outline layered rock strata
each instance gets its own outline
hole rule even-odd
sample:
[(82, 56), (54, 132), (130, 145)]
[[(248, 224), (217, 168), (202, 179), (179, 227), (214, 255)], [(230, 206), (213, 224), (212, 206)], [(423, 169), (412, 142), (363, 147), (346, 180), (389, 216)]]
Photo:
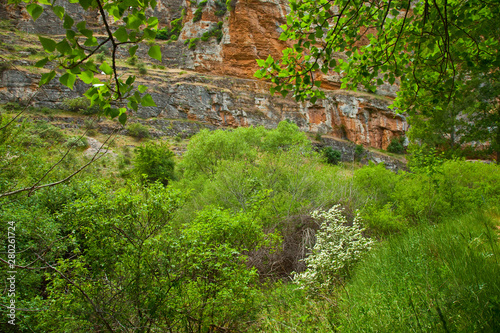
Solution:
[[(193, 120), (216, 126), (240, 126), (261, 125), (274, 128), (280, 120), (289, 119), (297, 123), (302, 130), (324, 134), (377, 148), (386, 148), (393, 137), (403, 135), (407, 128), (404, 117), (393, 113), (387, 106), (390, 102), (389, 98), (363, 93), (353, 93), (339, 90), (339, 76), (332, 72), (324, 78), (327, 98), (314, 104), (296, 102), (290, 98), (284, 98), (269, 95), (269, 84), (254, 80), (251, 75), (258, 69), (255, 58), (265, 58), (270, 54), (278, 58), (287, 44), (279, 39), (281, 28), (289, 9), (287, 0), (232, 0), (231, 10), (217, 17), (215, 0), (208, 0), (202, 11), (200, 21), (193, 22), (193, 14), (199, 7), (198, 2), (182, 0), (160, 0), (154, 14), (159, 16), (161, 25), (165, 26), (173, 19), (183, 16), (183, 27), (178, 41), (160, 42), (163, 57), (161, 65), (184, 70), (190, 70), (189, 74), (170, 70), (148, 70), (148, 75), (140, 79), (150, 87), (158, 107), (140, 108), (138, 116), (144, 118), (156, 117), (160, 118)], [(1, 73), (0, 92), (0, 101), (28, 100), (37, 90), (38, 75), (18, 70), (6, 70)], [(55, 16), (49, 12), (44, 13), (35, 23), (30, 21), (23, 6), (5, 6), (5, 0), (3, 0), (2, 18), (8, 18), (17, 24), (17, 28), (30, 32), (50, 34), (60, 33)], [(78, 97), (86, 88), (80, 83), (73, 92), (54, 81), (32, 98), (38, 106), (61, 107), (63, 99)], [(86, 20), (88, 25), (98, 31), (102, 26), (96, 13), (79, 12), (78, 7), (65, 1), (57, 0), (65, 7), (66, 11)], [(202, 37), (203, 33), (215, 28), (218, 22), (222, 22), (223, 37), (219, 43), (213, 36), (206, 41), (199, 40), (193, 49), (183, 44), (185, 40)], [(397, 87), (386, 85), (379, 90), (377, 94), (393, 97)], [(147, 46), (142, 46), (138, 52), (139, 58), (146, 59)], [(126, 48), (121, 55), (126, 58)]]

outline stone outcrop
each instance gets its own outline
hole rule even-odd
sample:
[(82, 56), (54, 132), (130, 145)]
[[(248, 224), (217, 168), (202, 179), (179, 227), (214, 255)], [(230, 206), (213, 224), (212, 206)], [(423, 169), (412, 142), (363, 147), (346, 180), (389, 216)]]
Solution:
[[(404, 116), (395, 114), (388, 107), (391, 98), (363, 93), (346, 92), (339, 89), (339, 76), (331, 72), (323, 78), (327, 98), (314, 104), (298, 103), (292, 99), (269, 95), (269, 83), (253, 80), (253, 74), (258, 68), (255, 58), (265, 58), (270, 54), (278, 58), (287, 44), (279, 39), (281, 28), (289, 9), (287, 0), (232, 0), (232, 10), (220, 17), (215, 14), (215, 0), (209, 0), (203, 8), (201, 19), (197, 22), (192, 21), (197, 3), (185, 0), (160, 0), (154, 14), (160, 18), (160, 26), (165, 26), (173, 19), (181, 17), (181, 13), (184, 8), (183, 28), (178, 41), (160, 42), (162, 50), (162, 65), (167, 66), (166, 70), (148, 70), (148, 75), (139, 78), (148, 85), (157, 107), (141, 108), (138, 113), (140, 118), (181, 119), (202, 122), (211, 126), (240, 126), (261, 125), (271, 128), (284, 119), (291, 119), (304, 131), (317, 132), (372, 147), (386, 149), (392, 137), (404, 135), (407, 128)], [(11, 101), (28, 100), (38, 89), (37, 85), (39, 76), (22, 70), (4, 70), (0, 75), (0, 101)], [(30, 32), (56, 34), (61, 32), (55, 16), (49, 12), (45, 13), (34, 23), (30, 21), (23, 6), (5, 6), (5, 0), (1, 16), (16, 21), (17, 28)], [(63, 107), (62, 99), (79, 97), (86, 87), (79, 83), (73, 92), (54, 81), (39, 91), (33, 99), (36, 105), (50, 107)], [(79, 12), (78, 6), (59, 0), (70, 13), (87, 20), (87, 25), (99, 30), (102, 26), (96, 13)], [(185, 40), (200, 37), (206, 32), (217, 26), (217, 22), (222, 22), (223, 37), (219, 44), (213, 37), (206, 41), (199, 40), (193, 49), (183, 44)], [(395, 86), (385, 85), (376, 93), (391, 97), (395, 95)], [(144, 44), (137, 53), (141, 59), (146, 59), (147, 48)], [(126, 57), (126, 48), (121, 55)]]

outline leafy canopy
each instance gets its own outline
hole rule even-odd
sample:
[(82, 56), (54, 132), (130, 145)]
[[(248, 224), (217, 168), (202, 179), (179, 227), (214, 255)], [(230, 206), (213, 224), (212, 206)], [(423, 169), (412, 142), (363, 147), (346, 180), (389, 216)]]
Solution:
[(265, 60), (258, 60), (258, 64), (263, 68), (256, 73), (257, 77), (270, 78), (277, 86), (273, 89), (285, 95), (291, 91), (298, 100), (323, 96), (322, 92), (316, 88), (320, 86), (319, 70), (326, 75), (331, 69), (342, 74), (342, 88), (356, 89), (360, 83), (369, 91), (375, 91), (376, 87), (385, 83), (394, 84), (399, 78), (401, 87), (394, 105), (407, 112), (418, 106), (430, 105), (437, 106), (439, 97), (444, 101), (451, 98), (465, 83), (464, 76), (468, 73), (486, 73), (500, 67), (499, 44), (500, 24), (497, 20), (500, 10), (496, 3), (477, 0), (468, 1), (450, 0), (422, 1), (416, 2), (401, 0), (364, 1), (356, 0), (290, 0), (291, 12), (287, 18), (287, 24), (280, 26), (284, 30), (280, 39), (294, 41), (293, 47), (285, 49), (281, 61), (269, 57)]

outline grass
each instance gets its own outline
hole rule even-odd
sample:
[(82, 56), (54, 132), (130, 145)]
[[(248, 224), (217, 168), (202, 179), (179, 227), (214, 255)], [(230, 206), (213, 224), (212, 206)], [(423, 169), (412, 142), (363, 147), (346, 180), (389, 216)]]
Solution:
[(409, 332), (414, 331), (437, 332), (496, 332), (500, 331), (500, 255), (498, 239), (492, 225), (492, 219), (480, 214), (471, 214), (455, 219), (449, 219), (439, 226), (429, 225), (410, 230), (407, 234), (393, 238), (386, 242), (360, 267), (349, 285), (339, 307), (337, 319), (344, 332)]

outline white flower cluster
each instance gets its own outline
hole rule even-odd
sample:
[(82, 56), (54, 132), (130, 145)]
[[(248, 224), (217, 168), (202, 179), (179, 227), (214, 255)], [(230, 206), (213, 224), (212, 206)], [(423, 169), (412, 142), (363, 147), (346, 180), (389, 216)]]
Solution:
[(346, 218), (342, 214), (340, 205), (336, 205), (327, 211), (314, 211), (311, 215), (316, 221), (322, 221), (321, 227), (316, 236), (317, 240), (311, 254), (304, 260), (308, 267), (306, 271), (295, 275), (294, 280), (303, 288), (308, 287), (314, 289), (331, 289), (341, 279), (348, 276), (350, 268), (370, 249), (374, 242), (370, 239), (363, 236), (362, 233), (365, 229), (360, 225), (360, 220), (358, 216), (354, 219), (352, 226), (348, 226)]

